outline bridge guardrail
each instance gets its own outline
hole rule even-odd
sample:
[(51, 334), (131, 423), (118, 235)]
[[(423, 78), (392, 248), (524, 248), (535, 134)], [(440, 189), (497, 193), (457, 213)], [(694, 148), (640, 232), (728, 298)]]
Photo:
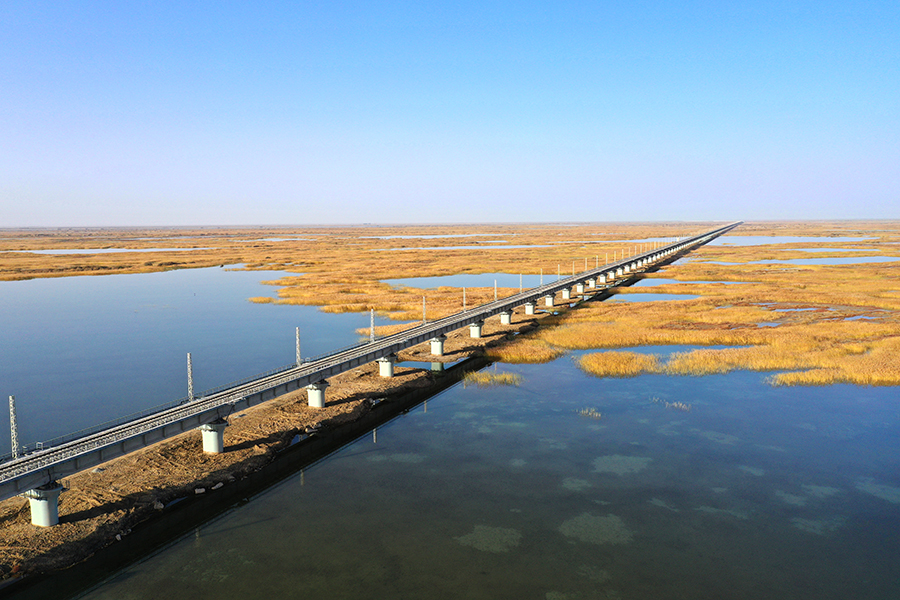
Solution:
[[(195, 398), (199, 400), (209, 396), (219, 395), (232, 389), (238, 394), (237, 388), (256, 383), (267, 385), (271, 383), (263, 380), (296, 368), (300, 368), (330, 359), (327, 363), (315, 366), (320, 369), (325, 369), (339, 363), (341, 355), (348, 354), (367, 349), (378, 351), (397, 343), (401, 343), (416, 335), (416, 329), (431, 330), (466, 320), (458, 318), (470, 313), (495, 314), (493, 311), (518, 299), (523, 301), (527, 298), (539, 297), (550, 290), (556, 290), (589, 276), (587, 273), (597, 273), (630, 263), (635, 259), (651, 255), (660, 249), (656, 249), (592, 269), (529, 289), (434, 321), (419, 323), (409, 329), (377, 339), (353, 345), (310, 359), (304, 359), (300, 365), (292, 364), (205, 391)], [(106, 431), (115, 436), (112, 430), (133, 422), (137, 426), (139, 420), (167, 411), (186, 403), (187, 397), (177, 400), (46, 441), (24, 446), (25, 451), (45, 450)], [(669, 246), (687, 245), (695, 246), (738, 226), (739, 222), (705, 233), (680, 239)], [(8, 452), (0, 461), (5, 463), (13, 454)], [(193, 402), (184, 409), (202, 408)], [(253, 393), (252, 388), (241, 391), (241, 393)], [(174, 415), (170, 415), (163, 421), (168, 421)], [(215, 401), (222, 403), (221, 397)]]

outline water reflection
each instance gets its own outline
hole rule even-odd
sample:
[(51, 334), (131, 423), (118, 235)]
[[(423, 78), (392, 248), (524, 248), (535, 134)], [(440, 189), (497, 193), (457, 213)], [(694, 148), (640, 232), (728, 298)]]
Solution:
[[(191, 351), (197, 392), (295, 362), (295, 327), (300, 327), (303, 356), (314, 356), (359, 342), (355, 329), (369, 327), (368, 314), (327, 314), (307, 306), (250, 303), (248, 297), (275, 295), (275, 288), (260, 283), (293, 274), (274, 271), (233, 271), (216, 267), (130, 275), (55, 278), (0, 282), (0, 308), (4, 315), (4, 335), (0, 337), (0, 377), (6, 394), (16, 394), (20, 440), (24, 443), (45, 440), (178, 399), (186, 394), (186, 353)], [(9, 452), (9, 437), (0, 435), (0, 453)]]
[[(546, 365), (504, 366), (525, 379), (519, 388), (454, 388), (429, 402), (427, 413), (418, 409), (378, 430), (377, 445), (367, 437), (306, 471), (302, 487), (297, 476), (201, 529), (193, 536), (133, 567), (85, 597), (92, 599), (292, 597), (296, 592), (328, 598), (416, 597), (659, 598), (771, 598), (775, 588), (779, 597), (827, 599), (896, 597), (900, 591), (892, 560), (900, 550), (898, 459), (892, 448), (900, 427), (894, 390), (845, 386), (809, 389), (768, 387), (759, 373), (737, 373), (699, 378), (654, 375), (625, 380), (586, 378), (571, 361), (563, 359)], [(590, 420), (577, 414), (585, 406), (595, 407), (604, 417)], [(692, 405), (689, 412), (666, 407), (679, 401)]]

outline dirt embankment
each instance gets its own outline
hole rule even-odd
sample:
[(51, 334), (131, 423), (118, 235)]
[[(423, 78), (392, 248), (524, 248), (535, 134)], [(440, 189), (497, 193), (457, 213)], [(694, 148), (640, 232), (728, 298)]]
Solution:
[[(0, 503), (0, 579), (63, 569), (86, 559), (100, 549), (127, 537), (132, 530), (150, 519), (164, 519), (170, 507), (181, 499), (202, 494), (212, 494), (258, 471), (268, 464), (299, 435), (311, 427), (334, 430), (360, 419), (368, 412), (372, 399), (397, 396), (432, 387), (436, 375), (427, 369), (396, 366), (394, 378), (380, 378), (377, 365), (372, 363), (332, 378), (326, 394), (326, 408), (320, 409), (308, 408), (306, 390), (293, 392), (231, 417), (224, 436), (225, 452), (221, 454), (204, 454), (199, 432), (190, 432), (65, 479), (59, 502), (60, 524), (49, 529), (31, 525), (28, 501), (20, 496)], [(482, 352), (485, 347), (502, 343), (511, 332), (533, 328), (546, 314), (527, 316), (518, 312), (509, 326), (500, 325), (497, 317), (487, 320), (481, 340), (469, 338), (468, 327), (448, 335), (442, 362), (453, 362)], [(428, 343), (401, 352), (400, 360), (432, 362)]]

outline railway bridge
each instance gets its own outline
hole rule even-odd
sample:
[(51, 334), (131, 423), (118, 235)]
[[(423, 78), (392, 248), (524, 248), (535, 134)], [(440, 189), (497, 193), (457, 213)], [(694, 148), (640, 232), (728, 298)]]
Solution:
[(30, 499), (32, 523), (39, 526), (51, 526), (58, 523), (58, 498), (63, 488), (58, 482), (61, 478), (90, 468), (195, 428), (201, 429), (204, 452), (218, 453), (223, 451), (223, 436), (229, 415), (303, 387), (307, 389), (309, 407), (324, 408), (328, 378), (370, 362), (378, 361), (380, 376), (391, 377), (398, 351), (430, 341), (431, 354), (442, 356), (445, 334), (469, 326), (471, 337), (480, 337), (485, 319), (499, 315), (502, 324), (509, 324), (513, 309), (524, 306), (525, 314), (533, 314), (542, 299), (546, 306), (553, 306), (555, 295), (560, 292), (564, 301), (591, 288), (597, 290), (613, 287), (633, 274), (704, 244), (738, 226), (742, 222), (735, 222), (689, 237), (554, 281), (438, 320), (423, 323), (405, 331), (357, 345), (308, 362), (300, 362), (237, 385), (177, 404), (105, 429), (37, 449), (0, 464), (0, 501), (20, 494)]

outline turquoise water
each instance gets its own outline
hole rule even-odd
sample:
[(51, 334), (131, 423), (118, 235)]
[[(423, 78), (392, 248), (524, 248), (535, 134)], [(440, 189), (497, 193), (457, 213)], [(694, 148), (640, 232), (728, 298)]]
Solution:
[[(206, 268), (131, 275), (52, 278), (0, 283), (0, 312), (3, 316), (3, 334), (0, 339), (0, 394), (16, 396), (20, 443), (43, 441), (187, 396), (186, 353), (192, 353), (195, 393), (295, 362), (295, 328), (300, 326), (301, 350), (307, 358), (359, 342), (355, 329), (369, 327), (369, 314), (324, 314), (314, 307), (250, 303), (248, 297), (275, 295), (275, 287), (260, 284), (291, 273)], [(9, 436), (0, 434), (0, 454), (10, 451)]]
[[(208, 524), (159, 553), (123, 571), (84, 597), (92, 600), (170, 598), (263, 599), (297, 597), (338, 598), (743, 599), (896, 599), (900, 594), (895, 562), (900, 553), (900, 464), (894, 443), (900, 431), (900, 409), (895, 388), (777, 388), (766, 385), (762, 374), (744, 372), (699, 378), (652, 375), (629, 379), (600, 379), (584, 375), (569, 357), (548, 364), (490, 367), (522, 375), (522, 386), (485, 389), (458, 385), (377, 431), (377, 440), (368, 436)], [(667, 402), (690, 404), (690, 412), (666, 406)], [(581, 409), (595, 409), (603, 418), (581, 416)]]

